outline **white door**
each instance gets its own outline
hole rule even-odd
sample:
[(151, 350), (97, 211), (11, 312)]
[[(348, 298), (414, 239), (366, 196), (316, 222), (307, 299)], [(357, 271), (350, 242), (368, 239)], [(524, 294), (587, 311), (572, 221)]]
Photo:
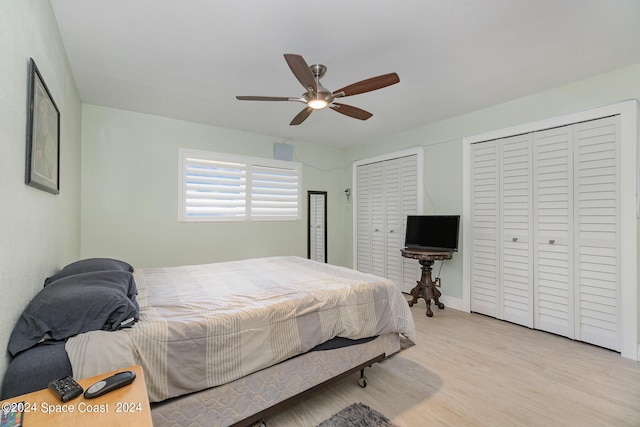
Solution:
[(472, 231), (471, 246), (471, 310), (483, 314), (500, 318), (499, 308), (500, 294), (499, 280), (500, 262), (498, 254), (499, 246), (499, 185), (499, 141), (493, 141), (475, 144), (471, 145), (471, 210), (472, 214), (471, 225)]
[[(408, 215), (415, 215), (418, 211), (418, 164), (416, 156), (407, 156), (399, 158), (399, 164), (401, 176), (400, 181), (401, 205), (399, 206), (401, 223), (400, 228), (401, 235), (398, 241), (400, 249), (404, 247), (406, 227), (406, 220)], [(402, 258), (402, 280), (399, 284), (402, 292), (409, 293), (415, 286), (421, 275), (421, 271), (419, 263), (412, 259)]]
[(355, 198), (357, 225), (355, 246), (357, 244), (356, 268), (361, 271), (375, 274), (390, 279), (404, 292), (409, 292), (420, 277), (419, 265), (416, 261), (403, 259), (400, 249), (404, 247), (404, 236), (406, 224), (406, 215), (418, 213), (419, 196), (418, 169), (418, 155), (408, 155), (360, 165), (355, 169), (357, 188)]
[(371, 251), (371, 273), (379, 276), (386, 277), (386, 271), (387, 251), (386, 244), (385, 213), (386, 209), (384, 163), (380, 162), (372, 164), (370, 175), (371, 185), (371, 226), (372, 230), (371, 239), (372, 244)]
[(355, 225), (357, 238), (353, 245), (357, 245), (357, 257), (355, 261), (355, 265), (357, 270), (365, 272), (372, 272), (372, 191), (371, 174), (372, 164), (366, 164), (357, 167), (356, 176), (357, 190), (355, 200), (357, 216)]
[(531, 134), (524, 134), (500, 140), (500, 209), (501, 246), (500, 251), (500, 268), (499, 282), (502, 286), (500, 307), (502, 319), (529, 327), (533, 327), (533, 291), (532, 246), (530, 231), (532, 224), (531, 199), (532, 195), (531, 174)]
[(637, 220), (634, 210), (637, 165), (635, 131), (637, 115), (636, 105), (627, 103), (574, 115), (474, 137), (465, 140), (465, 213), (468, 217), (468, 227), (465, 232), (465, 268), (470, 286), (465, 298), (469, 298), (470, 310), (618, 351), (625, 357), (637, 358), (636, 302), (637, 298), (636, 228)]
[(402, 199), (401, 188), (402, 190), (400, 163), (399, 159), (393, 159), (384, 162), (384, 183), (385, 205), (385, 233), (386, 277), (393, 281), (400, 287), (403, 283), (403, 260), (400, 250), (403, 246), (402, 235)]
[(472, 145), (472, 249), (472, 311), (481, 313), (533, 328), (533, 296), (532, 245), (530, 230), (532, 225), (531, 198), (531, 134), (525, 134)]
[(575, 293), (576, 311), (575, 338), (587, 342), (619, 351), (621, 347), (620, 284), (620, 235), (619, 216), (620, 184), (618, 176), (620, 168), (619, 149), (619, 115), (607, 118), (587, 122), (576, 125), (574, 133), (575, 177), (574, 209), (575, 213)]
[(572, 262), (573, 256), (573, 204), (572, 143), (573, 127), (567, 126), (534, 133), (533, 137), (534, 183), (534, 261), (534, 326), (538, 329), (574, 338), (574, 298)]
[(327, 262), (327, 246), (326, 237), (327, 233), (326, 226), (326, 216), (327, 208), (326, 204), (327, 192), (308, 191), (308, 198), (309, 202), (308, 207), (308, 258), (314, 260), (321, 262)]
[(408, 156), (390, 160), (384, 162), (385, 223), (386, 245), (386, 253), (387, 259), (385, 276), (396, 283), (402, 292), (409, 293), (419, 279), (421, 274), (419, 263), (415, 260), (402, 258), (400, 250), (404, 245), (407, 215), (417, 214), (417, 162), (415, 156)]

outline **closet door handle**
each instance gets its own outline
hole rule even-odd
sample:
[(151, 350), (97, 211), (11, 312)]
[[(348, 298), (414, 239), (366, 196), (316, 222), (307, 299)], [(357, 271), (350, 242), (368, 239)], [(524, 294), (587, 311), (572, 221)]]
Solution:
[(512, 240), (513, 242), (517, 242), (518, 240), (518, 238), (517, 237), (513, 237)]
[(394, 233), (394, 230), (390, 230), (390, 233)]
[(555, 242), (555, 240), (551, 239), (549, 240), (549, 244), (554, 244)]

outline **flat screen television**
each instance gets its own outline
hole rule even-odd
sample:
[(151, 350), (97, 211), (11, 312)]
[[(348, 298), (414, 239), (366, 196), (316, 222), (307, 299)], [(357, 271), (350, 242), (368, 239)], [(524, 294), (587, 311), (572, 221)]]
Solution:
[(407, 219), (405, 239), (405, 247), (415, 249), (439, 251), (458, 251), (458, 245), (460, 215), (408, 215)]

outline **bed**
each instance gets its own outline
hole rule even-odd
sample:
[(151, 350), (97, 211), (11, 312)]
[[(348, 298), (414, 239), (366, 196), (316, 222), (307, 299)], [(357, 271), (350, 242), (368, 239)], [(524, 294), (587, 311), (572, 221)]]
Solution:
[[(13, 334), (8, 347), (15, 360), (48, 347), (61, 351), (61, 346), (52, 343), (64, 342), (63, 349), (74, 376), (80, 378), (137, 364), (143, 367), (155, 425), (179, 425), (214, 420), (221, 425), (245, 424), (266, 414), (268, 410), (342, 374), (359, 370), (399, 350), (400, 337), (415, 338), (414, 324), (405, 298), (393, 283), (385, 279), (353, 270), (291, 256), (285, 256), (189, 266), (137, 269), (129, 273), (134, 281), (118, 288), (119, 296), (128, 300), (133, 309), (124, 303), (105, 327), (82, 331), (63, 338), (59, 335), (14, 353), (21, 346), (12, 346)], [(56, 286), (64, 279), (51, 280), (45, 289)], [(12, 360), (8, 373), (12, 375)]]

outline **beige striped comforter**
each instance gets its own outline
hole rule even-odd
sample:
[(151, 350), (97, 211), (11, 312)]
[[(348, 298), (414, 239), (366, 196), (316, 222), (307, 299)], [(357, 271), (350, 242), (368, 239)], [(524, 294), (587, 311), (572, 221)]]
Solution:
[(415, 341), (414, 323), (405, 298), (391, 281), (372, 275), (296, 257), (274, 257), (192, 266), (138, 269), (134, 272), (139, 294), (140, 320), (132, 328), (115, 332), (94, 331), (68, 340), (67, 348), (75, 376), (80, 378), (131, 365), (132, 361), (143, 366), (150, 400), (154, 402), (227, 383), (307, 351), (315, 346), (336, 336), (357, 339), (396, 331)]

